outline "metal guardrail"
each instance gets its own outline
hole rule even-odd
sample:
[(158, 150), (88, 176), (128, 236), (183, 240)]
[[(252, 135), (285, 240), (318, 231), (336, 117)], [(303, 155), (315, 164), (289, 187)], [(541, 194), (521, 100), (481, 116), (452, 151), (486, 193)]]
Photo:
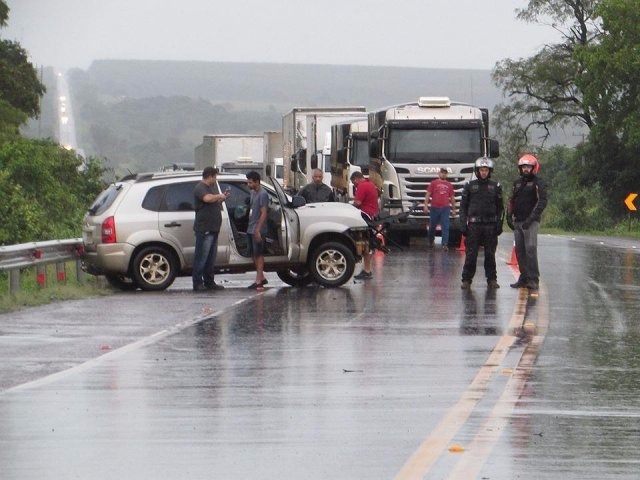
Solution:
[(42, 286), (46, 286), (46, 265), (56, 263), (56, 276), (58, 281), (66, 281), (66, 262), (76, 260), (76, 274), (78, 279), (84, 278), (81, 266), (81, 260), (84, 250), (81, 238), (26, 243), (0, 247), (0, 271), (9, 271), (9, 294), (19, 291), (20, 269), (36, 266), (37, 283)]

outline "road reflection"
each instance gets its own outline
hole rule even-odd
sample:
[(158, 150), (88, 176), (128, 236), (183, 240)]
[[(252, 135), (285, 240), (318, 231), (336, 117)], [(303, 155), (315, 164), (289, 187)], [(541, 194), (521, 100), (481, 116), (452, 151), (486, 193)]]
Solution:
[(463, 301), (463, 308), (460, 327), (460, 333), (463, 335), (502, 335), (502, 329), (497, 314), (497, 293), (496, 289), (486, 289), (482, 298), (480, 305), (474, 290), (464, 290), (461, 292)]

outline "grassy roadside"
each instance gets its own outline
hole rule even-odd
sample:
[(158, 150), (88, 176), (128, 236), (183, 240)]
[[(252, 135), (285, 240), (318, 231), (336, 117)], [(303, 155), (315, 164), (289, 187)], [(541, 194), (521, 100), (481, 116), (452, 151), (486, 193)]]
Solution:
[(110, 295), (113, 291), (106, 283), (95, 277), (86, 275), (80, 279), (76, 278), (74, 261), (67, 264), (67, 279), (63, 282), (57, 282), (55, 265), (48, 265), (46, 269), (46, 283), (43, 287), (38, 284), (35, 268), (27, 268), (20, 272), (20, 290), (13, 294), (9, 294), (9, 277), (8, 272), (0, 272), (0, 313), (7, 313), (25, 308), (67, 300), (98, 296)]

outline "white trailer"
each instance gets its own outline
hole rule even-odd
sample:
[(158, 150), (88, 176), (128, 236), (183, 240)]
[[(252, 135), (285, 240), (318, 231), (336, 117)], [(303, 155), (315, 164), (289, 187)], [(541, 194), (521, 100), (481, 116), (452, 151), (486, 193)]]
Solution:
[[(360, 106), (356, 107), (302, 107), (294, 108), (283, 116), (283, 127), (282, 131), (283, 141), (284, 187), (288, 192), (296, 192), (303, 186), (311, 181), (311, 171), (316, 167), (330, 172), (330, 165), (326, 170), (323, 165), (330, 162), (323, 156), (323, 151), (328, 152), (327, 137), (331, 125), (354, 117), (366, 115), (366, 107)], [(331, 184), (329, 178), (327, 174), (327, 184)]]
[(203, 169), (207, 166), (213, 166), (219, 168), (225, 163), (229, 163), (241, 161), (245, 162), (249, 161), (263, 164), (263, 135), (223, 134), (204, 135), (202, 144), (195, 148), (195, 167), (199, 170)]

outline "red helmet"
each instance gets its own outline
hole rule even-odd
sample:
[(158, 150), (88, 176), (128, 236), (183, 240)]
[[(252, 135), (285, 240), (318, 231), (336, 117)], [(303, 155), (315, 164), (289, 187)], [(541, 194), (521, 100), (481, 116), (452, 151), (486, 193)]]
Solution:
[(533, 175), (538, 173), (540, 167), (538, 159), (534, 155), (530, 154), (524, 154), (518, 161), (518, 168), (521, 172), (521, 166), (529, 166), (533, 167), (532, 171)]

